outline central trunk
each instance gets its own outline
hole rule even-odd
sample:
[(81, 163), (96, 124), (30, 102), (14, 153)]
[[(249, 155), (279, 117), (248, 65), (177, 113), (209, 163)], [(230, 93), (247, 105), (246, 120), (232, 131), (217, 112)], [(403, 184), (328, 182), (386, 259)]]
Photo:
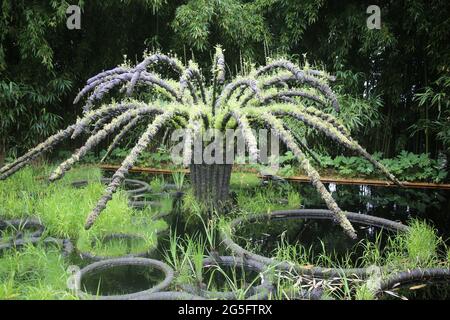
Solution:
[(210, 208), (221, 209), (226, 203), (229, 198), (229, 190), (232, 164), (190, 164), (191, 180), (195, 198), (200, 202), (207, 205)]

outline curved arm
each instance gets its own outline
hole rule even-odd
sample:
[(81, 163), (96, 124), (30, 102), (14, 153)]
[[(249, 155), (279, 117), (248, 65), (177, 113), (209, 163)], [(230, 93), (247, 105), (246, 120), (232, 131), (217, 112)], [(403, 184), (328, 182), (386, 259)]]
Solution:
[(334, 126), (320, 118), (319, 117), (295, 110), (289, 109), (289, 106), (281, 106), (283, 107), (271, 109), (271, 112), (275, 115), (288, 115), (301, 121), (311, 127), (325, 134), (329, 137), (341, 144), (347, 148), (360, 154), (370, 162), (390, 180), (401, 187), (402, 183), (393, 175), (388, 171), (386, 167), (372, 157), (369, 153), (347, 134), (340, 131)]
[(197, 120), (204, 117), (204, 110), (197, 110), (197, 111), (190, 113), (189, 116), (188, 124), (186, 128), (186, 132), (183, 149), (183, 164), (186, 168), (191, 164), (192, 160), (192, 152), (193, 138), (199, 134), (201, 130), (201, 123)]
[(90, 136), (84, 145), (75, 153), (69, 158), (58, 166), (49, 177), (49, 181), (54, 181), (62, 177), (65, 173), (68, 170), (72, 167), (74, 163), (78, 162), (87, 152), (100, 143), (109, 133), (113, 132), (132, 119), (141, 115), (154, 112), (159, 113), (164, 112), (160, 107), (148, 106), (134, 110), (130, 110), (124, 113), (115, 119), (94, 135)]
[[(256, 76), (258, 77), (275, 69), (281, 68), (290, 71), (287, 67), (286, 69), (286, 63), (291, 63), (290, 61), (282, 59), (280, 59), (260, 68), (256, 71)], [(311, 69), (308, 69), (303, 71), (306, 74), (310, 74), (308, 75), (323, 77), (327, 78), (327, 80), (331, 81), (335, 81), (336, 77), (329, 75), (323, 71)]]
[(113, 141), (108, 148), (105, 154), (100, 161), (102, 164), (122, 140), (125, 135), (132, 129), (136, 126), (140, 119), (137, 115), (126, 125), (114, 139)]
[(356, 232), (352, 225), (323, 184), (320, 179), (320, 175), (318, 173), (310, 164), (308, 160), (300, 149), (296, 144), (291, 134), (284, 129), (282, 122), (272, 115), (266, 112), (260, 114), (260, 118), (268, 124), (276, 135), (280, 138), (299, 160), (300, 164), (307, 174), (312, 183), (325, 202), (328, 208), (332, 211), (335, 218), (343, 229), (345, 233), (353, 239), (356, 239)]
[(79, 92), (75, 98), (73, 102), (73, 104), (74, 104), (78, 103), (81, 98), (97, 86), (106, 81), (126, 73), (130, 72), (130, 70), (122, 67), (116, 67), (116, 68), (102, 72), (87, 80), (86, 84)]
[(232, 117), (236, 119), (238, 126), (242, 132), (245, 142), (248, 146), (250, 159), (256, 163), (259, 159), (259, 151), (256, 138), (252, 131), (248, 121), (247, 117), (237, 110), (233, 110), (231, 113)]
[(218, 98), (214, 107), (216, 109), (220, 107), (224, 103), (226, 103), (235, 91), (243, 86), (248, 87), (252, 92), (249, 99), (248, 96), (242, 104), (244, 106), (255, 94), (260, 100), (260, 91), (257, 85), (256, 80), (249, 78), (245, 79), (240, 79), (228, 84), (223, 90)]
[(109, 105), (93, 111), (89, 113), (83, 118), (78, 120), (76, 124), (71, 125), (46, 139), (45, 141), (39, 144), (11, 163), (6, 165), (0, 169), (0, 180), (3, 180), (9, 177), (35, 159), (43, 153), (50, 150), (60, 142), (72, 135), (72, 137), (84, 131), (87, 125), (94, 120), (107, 114), (115, 110), (120, 110), (124, 111), (134, 107), (134, 104), (124, 104), (120, 105)]
[(200, 90), (201, 97), (204, 104), (206, 104), (206, 96), (203, 82), (201, 74), (198, 68), (195, 64), (191, 63), (190, 67), (186, 70), (180, 78), (180, 82), (179, 96), (180, 101), (184, 93), (185, 88), (188, 87), (194, 100), (194, 103), (197, 103), (197, 95), (196, 97), (193, 81), (191, 81), (195, 79)]
[(261, 104), (265, 105), (269, 103), (274, 100), (278, 99), (282, 97), (302, 97), (315, 102), (321, 105), (326, 106), (326, 102), (319, 97), (311, 93), (301, 90), (290, 90), (286, 91), (283, 91), (268, 95), (264, 97)]
[(170, 66), (176, 73), (180, 75), (184, 72), (184, 68), (182, 64), (178, 59), (170, 57), (166, 55), (162, 54), (154, 54), (146, 58), (133, 69), (133, 74), (130, 82), (127, 89), (127, 94), (130, 95), (134, 89), (135, 86), (138, 80), (149, 65), (159, 63), (164, 63)]
[(298, 144), (301, 151), (308, 154), (317, 164), (321, 165), (321, 162), (317, 156), (301, 139), (301, 138), (298, 133), (293, 130), (291, 126), (284, 122), (283, 124), (285, 129), (292, 133), (293, 136)]
[(225, 82), (225, 61), (224, 56), (222, 50), (220, 46), (217, 46), (216, 49), (214, 57), (214, 61), (212, 70), (213, 78), (213, 87), (211, 103), (213, 117), (215, 115), (215, 111), (217, 95), (217, 87)]
[[(100, 85), (96, 86), (92, 94), (88, 98), (86, 103), (83, 107), (83, 111), (86, 112), (90, 110), (93, 105), (95, 101), (101, 100), (105, 95), (114, 88), (131, 80), (134, 75), (130, 72), (119, 75), (111, 79), (102, 82)], [(142, 72), (137, 80), (138, 81), (147, 84), (152, 85), (156, 85), (166, 90), (175, 100), (180, 102), (176, 89), (162, 79), (151, 73), (147, 72)]]
[(112, 199), (112, 195), (116, 192), (121, 183), (125, 178), (125, 176), (132, 167), (141, 153), (147, 147), (151, 140), (159, 131), (167, 121), (171, 119), (174, 114), (182, 112), (179, 111), (167, 111), (155, 117), (152, 123), (147, 128), (140, 138), (138, 142), (123, 161), (120, 168), (114, 173), (113, 177), (104, 194), (97, 203), (96, 207), (91, 212), (87, 218), (85, 225), (85, 229), (91, 228), (100, 214), (106, 207), (107, 203)]
[[(283, 79), (287, 80), (294, 80), (301, 84), (306, 83), (320, 91), (331, 103), (334, 109), (339, 113), (339, 104), (336, 96), (328, 85), (311, 75), (300, 69), (292, 63), (288, 61), (284, 60), (280, 60), (262, 68), (256, 72), (257, 77), (272, 68), (282, 68), (288, 71), (292, 74), (293, 79), (289, 76), (279, 77), (275, 76), (275, 80), (279, 80)], [(273, 83), (270, 78), (265, 84), (266, 86), (268, 82)]]

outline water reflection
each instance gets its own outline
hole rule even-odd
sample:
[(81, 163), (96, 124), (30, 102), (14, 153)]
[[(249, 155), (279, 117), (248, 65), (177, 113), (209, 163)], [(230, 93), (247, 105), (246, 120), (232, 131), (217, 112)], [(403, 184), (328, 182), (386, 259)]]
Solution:
[[(338, 204), (343, 210), (356, 212), (385, 218), (405, 223), (412, 218), (417, 218), (424, 219), (432, 223), (438, 230), (441, 235), (446, 239), (450, 238), (450, 217), (449, 213), (450, 205), (450, 191), (446, 190), (422, 189), (413, 189), (389, 187), (375, 187), (364, 185), (337, 185), (333, 183), (326, 184)], [(326, 208), (324, 203), (311, 184), (301, 183), (297, 183), (292, 185), (294, 185), (302, 197), (303, 205), (307, 208)]]

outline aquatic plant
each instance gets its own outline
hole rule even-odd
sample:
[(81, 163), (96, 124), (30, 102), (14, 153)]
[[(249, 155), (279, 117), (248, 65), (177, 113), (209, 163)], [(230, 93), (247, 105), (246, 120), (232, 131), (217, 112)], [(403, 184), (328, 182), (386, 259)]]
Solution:
[[(87, 97), (83, 108), (84, 114), (76, 123), (60, 131), (0, 170), (0, 180), (6, 178), (46, 151), (50, 150), (67, 137), (75, 138), (84, 132), (89, 132), (90, 136), (82, 147), (56, 168), (50, 176), (51, 181), (59, 179), (78, 161), (110, 134), (120, 129), (107, 154), (114, 148), (121, 137), (131, 130), (138, 130), (138, 124), (144, 124), (146, 129), (113, 176), (110, 184), (87, 218), (84, 228), (89, 229), (104, 209), (137, 159), (163, 127), (187, 129), (184, 139), (183, 164), (191, 167), (191, 178), (196, 197), (204, 202), (211, 201), (214, 206), (227, 200), (228, 194), (231, 165), (205, 164), (193, 164), (193, 142), (195, 136), (207, 129), (217, 129), (222, 132), (227, 128), (237, 128), (242, 132), (251, 160), (258, 161), (260, 156), (256, 137), (250, 128), (261, 122), (283, 141), (298, 159), (300, 164), (338, 222), (349, 236), (356, 238), (355, 230), (321, 181), (318, 173), (305, 155), (304, 147), (290, 134), (286, 120), (301, 123), (324, 134), (338, 143), (363, 156), (395, 183), (401, 184), (385, 167), (368, 154), (366, 150), (350, 137), (348, 130), (332, 115), (319, 110), (330, 105), (339, 112), (339, 101), (327, 83), (334, 79), (325, 72), (306, 67), (302, 69), (291, 62), (283, 59), (273, 61), (245, 76), (238, 76), (225, 85), (225, 62), (221, 47), (216, 47), (210, 84), (206, 85), (197, 64), (191, 61), (186, 68), (177, 58), (158, 53), (146, 55), (144, 60), (134, 67), (122, 66), (102, 72), (88, 80), (86, 85), (77, 96), (74, 102), (79, 102), (83, 97)], [(95, 110), (93, 106), (116, 88), (130, 95), (149, 88), (154, 96), (150, 102), (137, 101), (130, 98), (122, 99), (120, 103), (108, 103)], [(157, 73), (148, 70), (155, 66), (163, 66), (176, 76), (176, 80), (163, 78)]]

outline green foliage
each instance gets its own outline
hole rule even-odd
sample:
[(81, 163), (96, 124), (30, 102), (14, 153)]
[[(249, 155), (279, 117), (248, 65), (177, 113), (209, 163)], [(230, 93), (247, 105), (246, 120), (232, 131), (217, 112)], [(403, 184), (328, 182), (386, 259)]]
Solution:
[(68, 266), (61, 255), (58, 248), (46, 248), (39, 246), (29, 246), (21, 251), (12, 251), (0, 258), (0, 300), (15, 300), (19, 299), (32, 300), (40, 300), (47, 299), (51, 300), (62, 299), (76, 299), (76, 297), (67, 290), (67, 280), (70, 275), (67, 271)]
[[(152, 219), (155, 213), (149, 210), (136, 211), (128, 206), (128, 195), (123, 191), (119, 191), (107, 207), (108, 215), (102, 218), (96, 226), (88, 231), (83, 228), (85, 218), (90, 208), (105, 188), (99, 181), (101, 174), (99, 168), (87, 167), (73, 170), (55, 184), (49, 185), (42, 178), (44, 174), (49, 172), (52, 168), (47, 166), (25, 168), (9, 180), (0, 182), (0, 214), (2, 218), (15, 218), (34, 217), (42, 221), (46, 228), (44, 237), (70, 238), (79, 249), (96, 255), (111, 256), (120, 256), (130, 253), (142, 252), (157, 247), (157, 232), (167, 228), (165, 221)], [(22, 250), (5, 250), (0, 257), (0, 299), (77, 299), (67, 288), (67, 280), (70, 275), (67, 271), (68, 265), (61, 254), (61, 248), (39, 245), (35, 247), (31, 245)], [(112, 233), (126, 233), (135, 234), (143, 239), (131, 241), (131, 245), (122, 241), (92, 242)], [(87, 179), (91, 182), (86, 187), (78, 189), (71, 186), (70, 181)]]
[(259, 177), (254, 173), (240, 172), (232, 172), (231, 176), (231, 180), (230, 182), (231, 188), (242, 189), (249, 188), (253, 188), (259, 185), (260, 185), (261, 181)]
[(232, 43), (238, 46), (242, 51), (250, 51), (249, 45), (253, 42), (262, 42), (269, 36), (260, 7), (258, 3), (245, 2), (240, 0), (211, 1), (199, 0), (190, 0), (185, 4), (180, 6), (176, 9), (175, 18), (172, 23), (174, 30), (181, 41), (197, 50), (211, 49), (211, 45), (216, 45), (208, 40), (211, 33), (220, 30), (222, 41), (216, 38), (216, 42)]
[[(443, 143), (445, 150), (450, 151), (450, 76), (446, 75), (443, 75), (436, 80), (432, 85), (425, 88), (423, 92), (415, 94), (415, 99), (418, 103), (419, 107), (425, 109), (425, 114), (426, 118), (420, 120), (418, 123), (411, 126), (413, 134), (423, 130), (427, 136), (431, 132), (437, 134), (437, 138)], [(438, 113), (436, 119), (430, 118), (429, 114), (430, 110)]]
[[(82, 245), (90, 246), (91, 242), (87, 240), (113, 233), (132, 233), (141, 235), (144, 239), (135, 250), (139, 250), (142, 246), (151, 247), (156, 245), (156, 232), (166, 227), (163, 221), (153, 221), (149, 220), (154, 213), (148, 210), (136, 211), (128, 206), (128, 195), (123, 191), (117, 193), (106, 209), (110, 216), (103, 218), (99, 224), (89, 231), (84, 230), (84, 220), (92, 205), (103, 192), (105, 187), (99, 181), (101, 174), (99, 168), (86, 167), (69, 172), (61, 181), (49, 185), (35, 178), (41, 177), (45, 171), (49, 171), (50, 167), (36, 168), (29, 167), (19, 173), (9, 180), (0, 182), (0, 199), (2, 206), (1, 216), (12, 218), (33, 216), (41, 220), (47, 228), (47, 234), (55, 237), (76, 239), (80, 239)], [(83, 188), (75, 188), (70, 185), (71, 181), (89, 179), (89, 184)]]
[[(217, 43), (223, 44), (228, 56), (229, 70), (237, 74), (247, 65), (260, 64), (269, 56), (286, 55), (295, 60), (307, 59), (314, 65), (320, 65), (337, 75), (336, 88), (342, 108), (340, 119), (363, 141), (370, 141), (370, 151), (380, 150), (389, 157), (404, 149), (418, 153), (431, 151), (433, 158), (442, 148), (448, 149), (450, 137), (448, 126), (448, 87), (449, 35), (448, 7), (445, 0), (435, 1), (431, 4), (420, 0), (390, 3), (382, 7), (382, 30), (371, 30), (366, 27), (366, 4), (353, 0), (344, 4), (325, 0), (260, 0), (251, 2), (240, 0), (213, 1), (191, 0), (182, 3), (162, 0), (116, 1), (71, 1), (82, 7), (82, 30), (67, 31), (65, 10), (70, 2), (65, 0), (54, 0), (43, 3), (35, 2), (2, 0), (0, 20), (0, 111), (3, 116), (0, 121), (0, 136), (10, 155), (53, 132), (65, 120), (73, 119), (76, 115), (68, 105), (68, 100), (81, 85), (80, 80), (91, 76), (92, 72), (122, 63), (124, 55), (134, 60), (147, 48), (174, 52), (185, 60), (193, 58), (206, 67), (210, 64), (210, 52)], [(436, 140), (444, 145), (434, 146)]]
[[(3, 141), (0, 142), (8, 146), (14, 146), (29, 147), (44, 137), (54, 132), (61, 122), (61, 115), (56, 107), (63, 97), (72, 87), (72, 80), (63, 72), (57, 72), (54, 49), (50, 43), (51, 34), (57, 30), (58, 25), (65, 23), (65, 11), (68, 5), (66, 1), (51, 1), (46, 5), (33, 4), (23, 1), (16, 1), (13, 6), (10, 1), (4, 0), (2, 4), (2, 13), (0, 21), (0, 72), (1, 76), (0, 85), (0, 112), (2, 116), (0, 122), (0, 135)], [(8, 153), (17, 153), (17, 148), (13, 147)]]
[[(402, 181), (423, 181), (442, 182), (447, 176), (447, 172), (443, 167), (440, 161), (431, 159), (427, 154), (418, 154), (402, 151), (397, 157), (390, 159), (385, 159), (378, 160), (391, 172)], [(375, 170), (374, 166), (366, 160), (360, 157), (352, 157), (338, 156), (334, 158), (327, 156), (318, 156), (323, 167), (335, 170), (340, 175), (353, 177), (357, 176), (374, 177), (378, 177)], [(380, 159), (382, 154), (378, 153), (373, 157)]]
[[(301, 196), (289, 185), (285, 185), (281, 187), (278, 185), (269, 184), (269, 185), (259, 188), (251, 190), (249, 189), (243, 189), (237, 194), (238, 208), (244, 212), (257, 213), (265, 213), (281, 209), (299, 209), (301, 202)], [(248, 199), (252, 199), (252, 201), (248, 201)]]
[(435, 264), (438, 258), (438, 253), (439, 245), (442, 244), (442, 240), (437, 235), (437, 231), (433, 227), (422, 221), (417, 220), (413, 220), (410, 224), (410, 228), (405, 238), (406, 246), (408, 254), (410, 259), (415, 260), (422, 265), (431, 265)]

